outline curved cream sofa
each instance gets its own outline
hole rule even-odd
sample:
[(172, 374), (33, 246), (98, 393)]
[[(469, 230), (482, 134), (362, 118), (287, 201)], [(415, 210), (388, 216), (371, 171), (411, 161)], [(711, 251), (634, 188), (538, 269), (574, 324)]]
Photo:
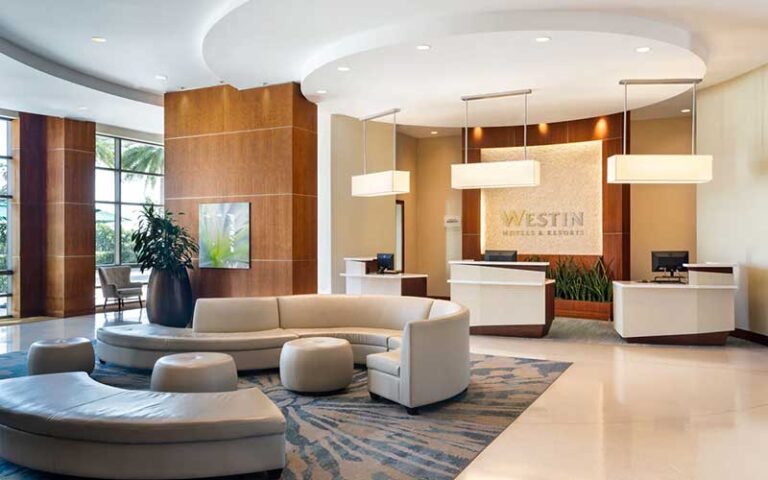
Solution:
[(97, 331), (97, 355), (100, 360), (128, 367), (150, 369), (156, 360), (165, 355), (186, 351), (214, 351), (227, 353), (235, 359), (238, 370), (277, 368), (282, 345), (292, 339), (316, 336), (343, 338), (351, 342), (355, 363), (369, 366), (369, 386), (373, 396), (382, 396), (412, 408), (446, 399), (463, 391), (469, 383), (469, 311), (460, 305), (449, 301), (414, 297), (323, 295), (300, 295), (275, 297), (199, 299), (196, 304), (192, 330), (154, 325), (136, 325), (104, 327)]
[(268, 471), (275, 479), (285, 464), (285, 439), (286, 421), (279, 408), (257, 388), (218, 393), (168, 393), (126, 390), (101, 384), (82, 372), (73, 372), (20, 377), (0, 381), (0, 457), (16, 464), (52, 473), (82, 477), (122, 479), (162, 479), (218, 477)]

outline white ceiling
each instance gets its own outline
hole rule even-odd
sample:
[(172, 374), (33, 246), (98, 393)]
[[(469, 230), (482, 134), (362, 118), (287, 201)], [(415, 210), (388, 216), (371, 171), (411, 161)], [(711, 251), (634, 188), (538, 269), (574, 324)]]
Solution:
[[(531, 116), (579, 114), (573, 103), (601, 103), (616, 98), (615, 84), (584, 91), (574, 80), (625, 76), (632, 68), (640, 76), (696, 70), (696, 55), (706, 64), (705, 87), (768, 63), (768, 3), (764, 0), (688, 0), (682, 3), (665, 0), (390, 0), (382, 3), (353, 0), (154, 0), (109, 1), (101, 0), (3, 0), (0, 18), (0, 38), (24, 49), (31, 55), (21, 61), (5, 58), (0, 63), (0, 107), (85, 117), (104, 123), (156, 132), (162, 130), (162, 110), (157, 106), (147, 109), (143, 105), (159, 103), (159, 93), (184, 87), (195, 88), (226, 82), (241, 88), (288, 81), (303, 81), (307, 92), (316, 90), (314, 82), (329, 83), (323, 107), (350, 113), (368, 111), (369, 105), (401, 106), (405, 120), (410, 110), (417, 121), (453, 126), (461, 116), (461, 105), (454, 96), (497, 88), (482, 75), (467, 75), (460, 61), (471, 62), (464, 54), (472, 49), (462, 38), (497, 51), (501, 42), (512, 42), (516, 34), (540, 32), (548, 20), (554, 41), (548, 44), (527, 44), (497, 64), (482, 56), (482, 67), (495, 74), (512, 73), (504, 88), (532, 87), (538, 71), (559, 72), (560, 76), (549, 78), (531, 98)], [(417, 40), (437, 47), (457, 45), (461, 52), (447, 57), (436, 48), (426, 53), (452, 63), (450, 69), (430, 61), (414, 60), (406, 47)], [(631, 51), (627, 59), (619, 49), (632, 45), (631, 36), (660, 42), (641, 60)], [(585, 28), (578, 18), (598, 13), (623, 19)], [(661, 89), (656, 93), (631, 95), (638, 104), (662, 100), (677, 93)], [(609, 50), (600, 65), (600, 54), (581, 51), (573, 55), (573, 40)], [(354, 60), (361, 64), (338, 80), (333, 62)], [(536, 17), (543, 19), (526, 29), (509, 22), (511, 17)], [(589, 44), (589, 32), (610, 36), (610, 45)], [(515, 110), (500, 101), (487, 120)], [(562, 110), (534, 103), (554, 96), (560, 99)], [(412, 61), (405, 75), (397, 75), (393, 62)], [(23, 63), (50, 73), (35, 75), (14, 64)], [(543, 45), (556, 54), (531, 60)], [(98, 45), (89, 40), (94, 35), (106, 37), (108, 42)], [(379, 81), (375, 88), (364, 88), (367, 78)], [(515, 70), (527, 55), (526, 71)], [(0, 40), (0, 53), (8, 54), (7, 44)], [(435, 109), (435, 113), (417, 113), (424, 108)], [(154, 75), (167, 75), (168, 81), (157, 80)], [(76, 109), (90, 102), (87, 112)]]

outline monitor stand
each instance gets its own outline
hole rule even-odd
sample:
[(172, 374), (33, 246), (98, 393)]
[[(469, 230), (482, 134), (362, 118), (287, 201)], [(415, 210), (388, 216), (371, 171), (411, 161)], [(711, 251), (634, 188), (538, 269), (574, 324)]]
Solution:
[(682, 284), (686, 283), (684, 277), (677, 275), (676, 276), (674, 271), (671, 271), (669, 276), (655, 276), (652, 283), (673, 284)]

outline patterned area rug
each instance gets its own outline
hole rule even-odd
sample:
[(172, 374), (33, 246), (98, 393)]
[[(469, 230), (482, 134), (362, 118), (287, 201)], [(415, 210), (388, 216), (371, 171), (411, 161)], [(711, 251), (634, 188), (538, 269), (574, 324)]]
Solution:
[[(277, 371), (250, 372), (240, 376), (240, 388), (258, 387), (282, 409), (287, 421), (287, 467), (283, 473), (282, 479), (365, 479), (378, 480), (401, 479), (452, 479), (567, 369), (568, 363), (506, 357), (473, 355), (471, 384), (467, 391), (448, 401), (422, 408), (419, 416), (409, 416), (402, 407), (385, 401), (377, 402), (371, 400), (366, 389), (366, 370), (356, 369), (353, 384), (342, 393), (320, 396), (306, 396), (287, 391), (281, 385)], [(149, 380), (148, 372), (98, 364), (92, 377), (105, 384), (128, 389), (148, 389)], [(0, 379), (26, 375), (26, 355), (23, 351), (0, 356)], [(0, 460), (0, 478), (35, 480), (61, 478), (53, 475), (37, 472)]]

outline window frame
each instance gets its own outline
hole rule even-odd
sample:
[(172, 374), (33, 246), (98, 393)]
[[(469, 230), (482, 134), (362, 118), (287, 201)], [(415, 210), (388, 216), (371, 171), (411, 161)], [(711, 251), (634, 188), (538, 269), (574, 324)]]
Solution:
[(108, 204), (114, 206), (115, 218), (115, 229), (114, 262), (106, 264), (97, 264), (97, 268), (104, 266), (126, 266), (137, 267), (137, 263), (123, 262), (121, 239), (122, 235), (122, 206), (139, 207), (147, 205), (163, 208), (165, 203), (127, 202), (122, 202), (122, 179), (123, 173), (160, 177), (163, 182), (160, 193), (164, 196), (164, 187), (165, 167), (163, 163), (163, 173), (152, 173), (122, 168), (122, 145), (123, 141), (159, 147), (165, 150), (164, 144), (104, 134), (97, 133), (96, 137), (111, 138), (114, 142), (114, 168), (100, 166), (94, 161), (95, 169), (112, 173), (114, 181), (114, 198), (110, 201), (95, 199), (95, 204)]
[[(11, 207), (13, 196), (13, 148), (12, 141), (13, 137), (12, 130), (12, 118), (4, 117), (0, 116), (0, 122), (7, 122), (6, 137), (7, 152), (0, 152), (0, 160), (6, 162), (7, 170), (7, 194), (0, 194), (0, 199), (7, 203), (6, 212), (7, 216), (6, 221), (6, 262), (12, 262), (13, 254), (12, 242), (13, 238), (13, 227), (11, 211)], [(1, 315), (0, 318), (8, 318), (13, 316), (12, 304), (13, 290), (13, 275), (14, 273), (12, 268), (7, 268), (0, 271), (0, 276), (4, 276), (8, 277), (8, 288), (6, 292), (0, 292), (0, 298), (6, 298), (6, 315)]]

